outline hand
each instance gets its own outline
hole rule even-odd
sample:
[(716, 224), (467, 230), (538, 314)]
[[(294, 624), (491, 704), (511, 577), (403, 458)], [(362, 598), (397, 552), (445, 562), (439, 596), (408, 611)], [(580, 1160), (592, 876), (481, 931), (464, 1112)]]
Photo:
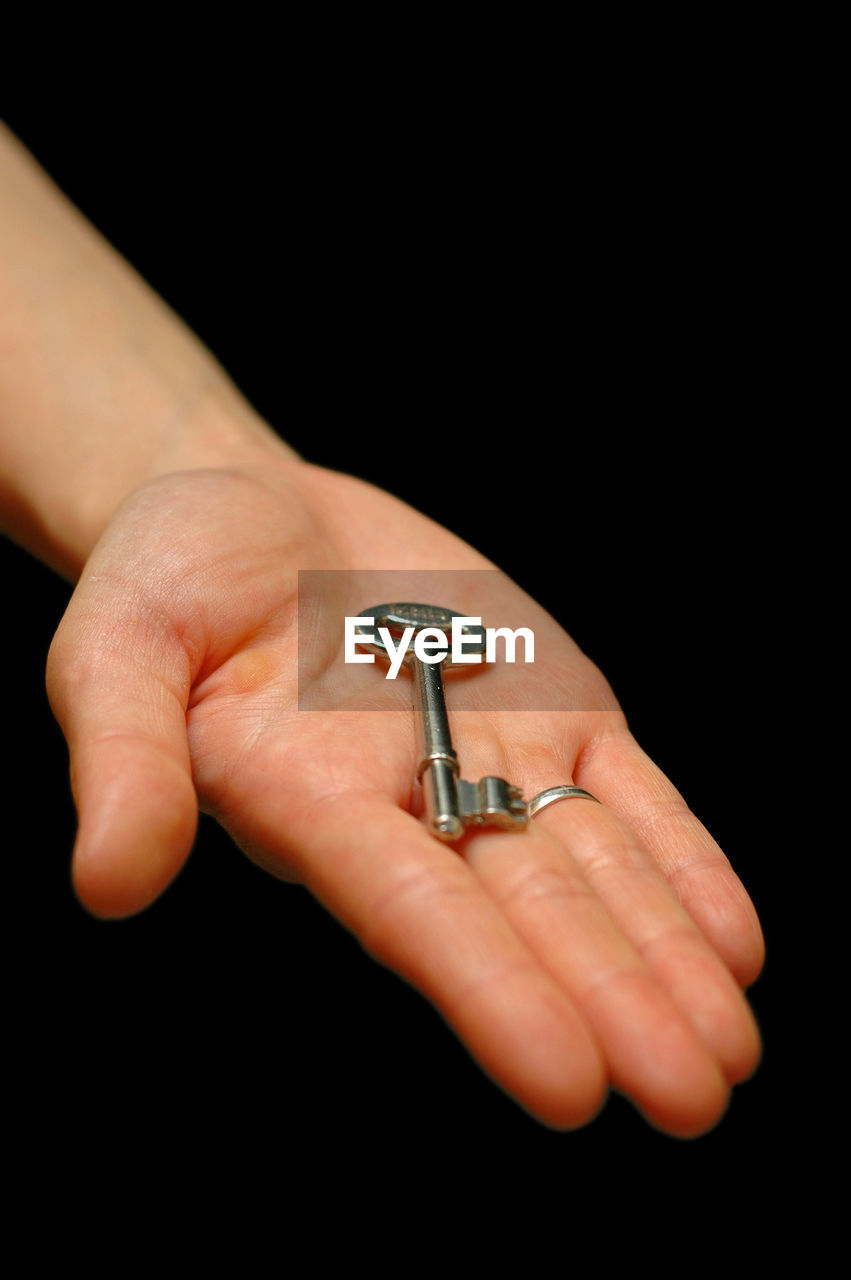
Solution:
[[(571, 779), (603, 802), (574, 800), (546, 809), (523, 835), (482, 830), (451, 849), (432, 838), (415, 815), (413, 717), (380, 711), (298, 711), (297, 569), (481, 570), (492, 567), (467, 545), (389, 496), (355, 480), (274, 455), (265, 464), (167, 475), (140, 489), (123, 504), (91, 555), (51, 650), (47, 680), (52, 703), (68, 740), (79, 825), (73, 876), (81, 900), (95, 913), (113, 917), (140, 910), (162, 891), (187, 857), (199, 806), (215, 815), (250, 856), (277, 875), (304, 882), (376, 956), (418, 987), (439, 1009), (490, 1075), (532, 1113), (551, 1126), (578, 1126), (596, 1114), (609, 1084), (629, 1095), (652, 1123), (679, 1136), (703, 1132), (723, 1114), (729, 1086), (752, 1072), (759, 1054), (757, 1031), (740, 990), (759, 972), (763, 947), (753, 907), (720, 850), (630, 736), (607, 682), (542, 610), (535, 615), (536, 638), (548, 645), (564, 688), (576, 690), (576, 710), (544, 713), (469, 711), (453, 718), (453, 736), (467, 778), (498, 772), (530, 795)], [(530, 608), (519, 589), (501, 581), (507, 603)]]

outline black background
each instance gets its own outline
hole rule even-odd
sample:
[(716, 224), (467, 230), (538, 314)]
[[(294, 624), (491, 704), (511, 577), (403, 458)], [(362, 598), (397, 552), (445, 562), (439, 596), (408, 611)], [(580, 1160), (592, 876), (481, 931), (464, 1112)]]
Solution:
[(602, 120), (579, 141), (503, 118), (457, 124), (429, 113), (399, 121), (366, 91), (355, 103), (314, 98), (304, 112), (175, 106), (159, 112), (102, 104), (42, 113), (23, 100), (5, 118), (86, 214), (205, 341), (255, 406), (306, 458), (373, 479), (468, 538), (546, 605), (607, 674), (640, 740), (728, 852), (764, 918), (770, 964), (751, 994), (766, 1038), (766, 1060), (712, 1135), (684, 1144), (655, 1133), (617, 1097), (588, 1129), (562, 1136), (537, 1126), (487, 1082), (426, 1003), (374, 963), (302, 890), (277, 883), (252, 866), (205, 820), (188, 867), (158, 903), (136, 919), (108, 924), (90, 919), (72, 898), (66, 869), (74, 830), (63, 743), (42, 694), (44, 657), (70, 588), (16, 547), (1, 547), (13, 607), (3, 637), (16, 736), (26, 744), (7, 764), (7, 924), (17, 941), (11, 976), (16, 1100), (38, 1153), (48, 1148), (68, 1179), (74, 1151), (97, 1149), (105, 1170), (152, 1158), (170, 1185), (203, 1177), (260, 1191), (258, 1169), (268, 1160), (286, 1183), (349, 1194), (365, 1175), (380, 1196), (399, 1184), (457, 1204), (470, 1194), (556, 1213), (588, 1182), (629, 1196), (650, 1169), (658, 1195), (679, 1212), (711, 1192), (741, 1216), (778, 1156), (775, 1137), (787, 1047), (777, 991), (791, 992), (774, 903), (789, 838), (764, 798), (770, 773), (785, 764), (781, 727), (767, 722), (780, 606), (775, 587), (782, 519), (775, 501), (774, 408), (764, 391), (779, 374), (765, 322), (777, 300), (767, 161), (717, 116), (613, 121)]

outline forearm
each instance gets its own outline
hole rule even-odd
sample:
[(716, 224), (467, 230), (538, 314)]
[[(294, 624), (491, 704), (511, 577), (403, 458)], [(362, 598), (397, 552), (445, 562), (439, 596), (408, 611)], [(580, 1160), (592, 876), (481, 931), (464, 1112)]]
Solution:
[(129, 492), (156, 475), (189, 468), (232, 465), (268, 450), (295, 457), (256, 415), (210, 354), (56, 188), (21, 145), (0, 124), (0, 525), (13, 537), (70, 578), (75, 578), (112, 514)]

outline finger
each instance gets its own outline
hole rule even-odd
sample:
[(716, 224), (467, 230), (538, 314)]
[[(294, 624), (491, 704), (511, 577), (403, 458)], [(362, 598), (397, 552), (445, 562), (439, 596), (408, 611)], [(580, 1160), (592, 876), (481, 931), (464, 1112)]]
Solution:
[(252, 806), (251, 826), (247, 828), (243, 804), (233, 824), (220, 814), (240, 843), (280, 850), (280, 854), (318, 898), (359, 938), (367, 950), (418, 988), (435, 1005), (493, 1079), (539, 1119), (557, 1128), (571, 1128), (589, 1121), (602, 1104), (608, 1079), (593, 1035), (571, 1000), (541, 967), (457, 854), (428, 835), (422, 825), (381, 793), (345, 791), (312, 803), (290, 795)]
[(185, 714), (189, 678), (187, 657), (176, 635), (158, 619), (130, 610), (125, 602), (83, 580), (50, 647), (47, 675), (49, 699), (69, 745), (72, 786), (78, 813), (78, 829), (72, 861), (73, 886), (84, 905), (97, 916), (114, 917), (138, 912), (159, 895), (184, 863), (195, 836), (198, 808), (190, 770)]
[(758, 975), (764, 962), (765, 948), (758, 917), (749, 896), (721, 849), (688, 807), (671, 783), (624, 729), (594, 740), (581, 755), (575, 770), (576, 781), (622, 816), (648, 849), (684, 907), (742, 986), (748, 986)]
[(751, 1074), (760, 1057), (760, 1039), (752, 1013), (730, 971), (679, 902), (652, 857), (620, 818), (592, 801), (570, 800), (547, 808), (534, 820), (566, 849), (587, 884), (605, 908), (606, 912), (716, 1057), (729, 1083), (737, 1083)]
[[(728, 1082), (735, 1083), (752, 1074), (760, 1058), (760, 1038), (752, 1013), (725, 963), (679, 901), (657, 861), (623, 821), (604, 807), (589, 800), (571, 799), (551, 805), (533, 819), (532, 832), (550, 831), (567, 851), (567, 857), (550, 852), (538, 855), (534, 844), (524, 840), (527, 853), (516, 874), (530, 876), (530, 885), (542, 879), (556, 897), (569, 896), (578, 871), (585, 890), (597, 895), (618, 934), (623, 934), (646, 966), (715, 1055)], [(537, 751), (531, 754), (516, 733), (502, 761), (508, 777), (523, 779), (529, 796), (558, 781), (569, 781), (571, 764), (565, 739), (548, 741), (539, 731), (535, 739)], [(585, 757), (581, 755), (576, 777), (595, 794), (617, 785), (618, 779), (594, 778), (595, 788), (589, 787), (581, 770)], [(468, 746), (475, 764), (479, 762), (482, 744), (474, 740)], [(499, 742), (487, 743), (489, 759), (498, 759)], [(722, 875), (733, 875), (718, 849)], [(660, 783), (673, 793), (672, 785), (656, 770)]]
[[(540, 824), (520, 836), (494, 832), (470, 836), (463, 854), (495, 901), (542, 964), (585, 1015), (603, 1050), (615, 1085), (633, 1098), (648, 1119), (669, 1133), (685, 1136), (703, 1132), (714, 1125), (726, 1109), (728, 1088), (715, 1054), (707, 1045), (676, 1001), (614, 919), (560, 841)], [(570, 801), (578, 807), (599, 808), (591, 802)]]

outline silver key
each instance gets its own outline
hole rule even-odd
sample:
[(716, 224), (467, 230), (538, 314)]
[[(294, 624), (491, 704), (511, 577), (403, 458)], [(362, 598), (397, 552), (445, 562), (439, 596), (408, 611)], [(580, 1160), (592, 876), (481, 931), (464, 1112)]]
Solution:
[[(445, 841), (457, 840), (467, 825), (496, 825), (504, 829), (523, 830), (528, 823), (528, 808), (519, 789), (496, 777), (485, 777), (475, 784), (460, 779), (458, 759), (452, 744), (444, 691), (442, 667), (452, 665), (450, 652), (441, 662), (425, 663), (418, 658), (413, 647), (417, 634), (424, 629), (438, 628), (448, 636), (452, 628), (452, 618), (463, 616), (452, 610), (420, 604), (403, 603), (378, 605), (363, 611), (360, 616), (374, 618), (375, 633), (372, 639), (357, 642), (383, 657), (390, 656), (376, 629), (384, 626), (397, 641), (408, 627), (414, 627), (403, 661), (412, 671), (414, 679), (414, 701), (418, 738), (418, 760), (417, 775), (423, 786), (426, 824), (433, 835)], [(465, 653), (482, 654), (485, 650), (485, 628), (464, 626)]]

